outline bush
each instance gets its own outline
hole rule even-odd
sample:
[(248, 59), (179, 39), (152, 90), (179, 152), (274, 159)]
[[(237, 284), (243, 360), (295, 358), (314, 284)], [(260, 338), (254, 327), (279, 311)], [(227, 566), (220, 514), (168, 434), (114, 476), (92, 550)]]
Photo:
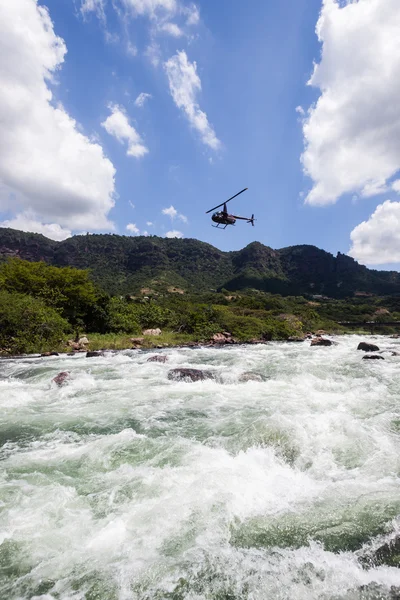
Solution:
[(0, 294), (0, 348), (14, 353), (24, 353), (41, 352), (47, 350), (53, 350), (62, 342), (65, 335), (71, 328), (67, 321), (54, 309), (45, 305), (43, 301), (23, 294), (12, 293), (2, 290)]
[(7, 291), (25, 294), (42, 299), (46, 304), (59, 310), (64, 318), (68, 319), (71, 324), (88, 325), (87, 321), (100, 297), (100, 293), (89, 277), (89, 271), (68, 267), (54, 267), (42, 262), (30, 262), (16, 258), (9, 260), (0, 266), (0, 286)]
[(106, 332), (136, 334), (140, 332), (139, 318), (137, 306), (122, 299), (115, 297), (110, 299), (107, 309), (107, 314), (105, 328)]

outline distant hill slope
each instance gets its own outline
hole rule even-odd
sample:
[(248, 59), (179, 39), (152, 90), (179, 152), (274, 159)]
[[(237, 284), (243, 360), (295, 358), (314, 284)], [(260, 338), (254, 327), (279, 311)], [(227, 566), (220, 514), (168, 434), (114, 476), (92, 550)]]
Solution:
[(332, 297), (344, 297), (361, 291), (380, 295), (391, 294), (400, 294), (400, 273), (370, 270), (340, 252), (336, 257), (311, 245), (292, 246), (279, 250), (274, 250), (258, 242), (253, 242), (240, 251), (223, 252), (208, 244), (194, 239), (169, 239), (157, 237), (128, 237), (109, 234), (95, 234), (75, 236), (62, 242), (55, 242), (39, 234), (26, 233), (8, 228), (0, 228), (0, 260), (13, 255), (31, 261), (44, 261), (55, 266), (71, 266), (90, 269), (94, 280), (110, 293), (134, 293), (144, 287), (157, 289), (175, 286), (188, 291), (200, 291), (225, 288), (233, 291), (250, 288), (284, 294), (322, 294)]

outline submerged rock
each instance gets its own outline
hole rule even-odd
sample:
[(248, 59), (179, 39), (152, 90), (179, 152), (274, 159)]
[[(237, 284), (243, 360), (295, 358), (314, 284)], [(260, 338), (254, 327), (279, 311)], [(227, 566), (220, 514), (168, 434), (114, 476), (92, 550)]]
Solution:
[(58, 352), (45, 352), (41, 354), (41, 357), (60, 356)]
[(264, 379), (262, 375), (258, 373), (250, 372), (245, 372), (241, 374), (239, 378), (239, 382), (243, 382), (254, 381), (260, 382), (264, 381)]
[(362, 357), (365, 360), (385, 360), (383, 356), (377, 355), (366, 355)]
[(299, 336), (289, 336), (286, 341), (289, 342), (303, 342), (305, 341), (305, 337)]
[(86, 354), (86, 358), (94, 357), (98, 357), (103, 356), (103, 353), (99, 351), (88, 351)]
[(379, 348), (379, 347), (373, 344), (368, 343), (364, 342), (360, 342), (357, 348), (357, 350), (361, 350), (367, 352), (373, 352), (381, 350)]
[(154, 355), (147, 359), (147, 362), (155, 362), (164, 363), (168, 361), (168, 356), (164, 355)]
[(70, 376), (70, 373), (68, 372), (61, 372), (51, 380), (59, 386), (61, 386), (66, 383)]
[(333, 345), (333, 342), (330, 340), (321, 337), (317, 337), (311, 340), (311, 346), (329, 346)]
[(168, 374), (168, 379), (176, 381), (200, 381), (215, 378), (213, 373), (209, 371), (205, 371), (197, 369), (187, 368), (177, 368), (169, 371)]

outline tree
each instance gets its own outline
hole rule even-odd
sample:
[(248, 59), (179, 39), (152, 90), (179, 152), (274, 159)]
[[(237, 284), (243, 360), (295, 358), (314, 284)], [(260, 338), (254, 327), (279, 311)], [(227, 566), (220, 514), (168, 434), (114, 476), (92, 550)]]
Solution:
[(73, 326), (80, 325), (86, 325), (87, 321), (91, 319), (91, 314), (101, 295), (94, 283), (90, 280), (89, 271), (68, 267), (56, 267), (48, 265), (43, 262), (30, 262), (16, 258), (12, 258), (0, 266), (0, 287), (10, 292), (25, 294), (42, 299), (47, 305), (59, 310), (62, 316), (67, 319)]
[(2, 290), (0, 294), (0, 348), (15, 353), (26, 353), (42, 351), (49, 349), (53, 350), (61, 343), (66, 332), (70, 331), (70, 324), (53, 308), (47, 307), (43, 301), (26, 295)]

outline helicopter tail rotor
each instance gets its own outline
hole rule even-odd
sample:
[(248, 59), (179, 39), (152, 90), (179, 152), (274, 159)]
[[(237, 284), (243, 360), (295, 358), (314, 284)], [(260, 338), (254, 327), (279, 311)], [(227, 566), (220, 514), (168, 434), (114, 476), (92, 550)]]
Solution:
[(253, 213), (252, 216), (247, 222), (252, 224), (253, 227), (254, 225), (254, 220), (255, 222), (254, 215)]

